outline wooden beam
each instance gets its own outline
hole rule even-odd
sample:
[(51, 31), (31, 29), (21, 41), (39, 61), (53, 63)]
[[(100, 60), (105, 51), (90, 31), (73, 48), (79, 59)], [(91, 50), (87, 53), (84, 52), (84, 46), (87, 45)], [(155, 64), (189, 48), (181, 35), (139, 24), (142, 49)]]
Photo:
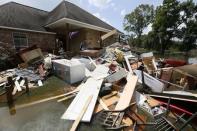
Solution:
[(101, 35), (101, 39), (102, 41), (111, 36), (117, 33), (117, 30), (112, 30), (112, 31), (102, 36)]
[(11, 113), (12, 115), (16, 113), (15, 106), (14, 108), (15, 104), (14, 106), (14, 101), (12, 93), (14, 87), (14, 83), (12, 79), (12, 77), (8, 77), (7, 79), (8, 81), (8, 85), (10, 85), (6, 87), (6, 91), (7, 103), (9, 107), (10, 111), (10, 115)]
[(121, 95), (119, 100), (115, 108), (115, 110), (122, 110), (129, 106), (131, 101), (131, 99), (135, 90), (135, 88), (138, 78), (137, 76), (131, 75), (131, 73), (128, 73), (127, 80), (127, 84), (126, 84), (122, 94)]
[(113, 92), (108, 95), (103, 96), (102, 99), (107, 99), (118, 94), (118, 92), (116, 91), (111, 91)]
[(109, 110), (109, 109), (105, 103), (103, 102), (102, 98), (98, 98), (98, 100), (100, 104), (103, 108), (105, 110)]
[[(111, 96), (113, 97), (107, 99), (103, 99), (103, 96), (102, 99), (103, 101), (107, 107), (107, 108), (112, 105), (118, 102), (119, 98), (116, 94), (115, 96)], [(97, 104), (94, 110), (94, 114), (98, 113), (104, 109), (102, 105), (101, 104)]]
[(80, 122), (83, 117), (83, 116), (85, 113), (93, 97), (93, 95), (89, 96), (85, 103), (85, 104), (77, 118), (74, 122), (70, 130), (71, 131), (75, 131), (76, 130), (78, 125), (79, 125)]
[(124, 58), (126, 62), (129, 72), (131, 72), (133, 75), (133, 71), (130, 64), (129, 59), (130, 58), (136, 58), (132, 55), (126, 55), (128, 56), (124, 56)]
[(61, 102), (67, 100), (76, 96), (77, 94), (78, 93), (73, 93), (75, 94), (72, 94), (64, 98), (58, 100), (57, 102)]
[(67, 96), (76, 92), (78, 92), (78, 89), (74, 90), (70, 92), (55, 96), (54, 96), (40, 100), (25, 104), (16, 106), (16, 109), (19, 109), (31, 106), (41, 103), (56, 99), (66, 96)]

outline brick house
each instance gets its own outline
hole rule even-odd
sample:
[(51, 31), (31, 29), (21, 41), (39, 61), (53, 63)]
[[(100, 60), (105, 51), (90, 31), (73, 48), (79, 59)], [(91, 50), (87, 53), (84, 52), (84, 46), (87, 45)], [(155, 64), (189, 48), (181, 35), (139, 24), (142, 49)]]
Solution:
[(39, 47), (44, 51), (51, 52), (58, 48), (60, 42), (66, 51), (78, 52), (80, 48), (80, 44), (83, 40), (87, 42), (89, 48), (99, 48), (102, 46), (98, 41), (100, 40), (100, 36), (114, 29), (113, 27), (99, 19), (93, 15), (84, 10), (77, 6), (71, 3), (66, 1), (62, 1), (56, 8), (49, 12), (13, 2), (10, 2), (0, 6), (0, 42), (11, 44), (13, 45), (12, 47), (17, 51), (23, 48), (28, 47), (35, 44)]

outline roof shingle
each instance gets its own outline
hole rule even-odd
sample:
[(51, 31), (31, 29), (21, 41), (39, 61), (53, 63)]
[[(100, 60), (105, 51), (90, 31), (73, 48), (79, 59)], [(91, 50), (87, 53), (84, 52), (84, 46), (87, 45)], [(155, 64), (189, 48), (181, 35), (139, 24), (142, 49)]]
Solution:
[(45, 25), (52, 23), (63, 18), (67, 18), (85, 23), (103, 28), (111, 30), (114, 29), (113, 27), (86, 11), (75, 5), (71, 3), (66, 1), (62, 1), (57, 7), (50, 12), (45, 11), (35, 8), (27, 6), (13, 2), (10, 2), (6, 4), (0, 6), (0, 26), (1, 26), (26, 29), (40, 31), (46, 31)]

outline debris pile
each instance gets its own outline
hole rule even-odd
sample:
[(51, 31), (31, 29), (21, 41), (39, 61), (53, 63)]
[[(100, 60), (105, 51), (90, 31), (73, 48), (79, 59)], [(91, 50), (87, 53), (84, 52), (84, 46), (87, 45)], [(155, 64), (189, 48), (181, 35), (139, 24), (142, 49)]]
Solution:
[[(116, 43), (106, 48), (105, 53), (96, 54), (94, 60), (90, 56), (93, 54), (84, 53), (69, 60), (55, 55), (49, 54), (45, 56), (39, 48), (33, 47), (28, 48), (22, 51), (17, 54), (22, 61), (18, 63), (18, 67), (13, 69), (7, 70), (0, 73), (0, 87), (6, 91), (5, 93), (9, 97), (9, 91), (5, 88), (11, 88), (12, 95), (15, 95), (19, 92), (28, 88), (37, 89), (31, 87), (39, 87), (44, 85), (47, 78), (51, 75), (56, 76), (69, 84), (74, 84), (78, 86), (69, 93), (47, 98), (38, 102), (44, 102), (55, 99), (59, 102), (65, 101), (71, 98), (74, 98), (69, 106), (63, 114), (61, 119), (70, 120), (75, 120), (70, 130), (76, 130), (80, 122), (89, 122), (92, 120), (93, 114), (97, 114), (101, 120), (101, 124), (106, 129), (118, 130), (123, 129), (134, 130), (138, 129), (145, 130), (147, 126), (151, 125), (159, 128), (160, 120), (165, 123), (162, 128), (177, 129), (176, 124), (167, 120), (169, 114), (174, 116), (172, 117), (177, 119), (177, 114), (184, 113), (191, 118), (184, 124), (186, 124), (196, 117), (196, 113), (188, 110), (181, 105), (174, 105), (177, 101), (187, 103), (186, 105), (191, 104), (196, 104), (197, 100), (195, 92), (197, 88), (197, 65), (184, 65), (187, 63), (177, 63), (177, 61), (156, 59), (152, 52), (141, 54), (141, 55), (132, 53), (127, 45), (118, 43)], [(114, 31), (102, 37), (102, 40), (116, 32)], [(151, 116), (153, 122), (148, 121), (147, 116)], [(139, 109), (147, 115), (140, 114)], [(182, 93), (178, 93), (175, 91), (182, 91)], [(7, 81), (8, 77), (12, 82)], [(160, 63), (166, 63), (161, 65)]]

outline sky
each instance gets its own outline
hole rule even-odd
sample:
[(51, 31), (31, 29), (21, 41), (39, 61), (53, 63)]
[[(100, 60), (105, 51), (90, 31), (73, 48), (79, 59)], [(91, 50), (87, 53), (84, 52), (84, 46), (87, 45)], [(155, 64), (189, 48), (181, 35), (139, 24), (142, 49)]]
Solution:
[[(124, 33), (123, 26), (124, 15), (129, 13), (137, 7), (138, 5), (143, 4), (151, 4), (155, 6), (161, 5), (163, 0), (66, 0), (73, 3), (84, 9), (97, 17), (111, 25)], [(48, 11), (50, 11), (56, 7), (62, 0), (0, 0), (0, 5), (8, 2), (13, 1), (33, 7)], [(147, 32), (150, 30), (151, 26), (150, 26), (143, 32)], [(193, 0), (196, 2), (197, 0)]]

